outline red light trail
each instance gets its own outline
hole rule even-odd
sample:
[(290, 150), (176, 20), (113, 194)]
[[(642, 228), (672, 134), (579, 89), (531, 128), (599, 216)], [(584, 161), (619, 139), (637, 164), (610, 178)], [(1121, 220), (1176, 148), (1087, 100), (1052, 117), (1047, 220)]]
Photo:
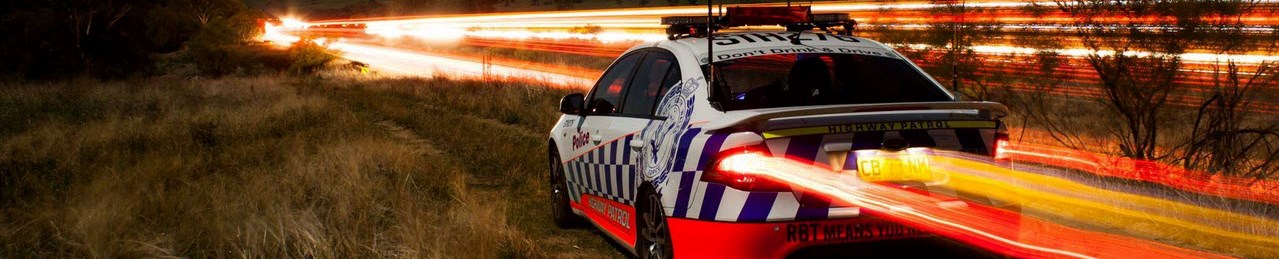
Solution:
[[(733, 170), (767, 177), (791, 184), (810, 194), (819, 194), (860, 207), (869, 214), (894, 220), (910, 226), (992, 251), (1014, 257), (1033, 258), (1211, 258), (1223, 256), (1168, 245), (1122, 235), (1078, 229), (1010, 211), (974, 203), (959, 204), (888, 185), (863, 182), (854, 175), (829, 171), (829, 166), (804, 163), (784, 158), (747, 153), (754, 156), (734, 164)], [(949, 180), (947, 184), (970, 190), (986, 190), (979, 193), (995, 197), (1008, 198), (1000, 193), (1010, 186), (1027, 186), (1022, 188), (1044, 188), (1032, 174), (1005, 169), (993, 171), (1004, 177), (994, 177), (971, 174), (970, 170), (988, 171), (983, 162), (973, 162), (961, 156), (933, 155), (934, 164)], [(1249, 237), (1208, 224), (1165, 219), (1162, 224), (1183, 224), (1178, 229), (1198, 229), (1219, 235), (1234, 236), (1255, 244), (1273, 244), (1279, 241), (1271, 237)], [(1094, 202), (1058, 195), (1048, 194), (1035, 201), (1062, 205), (1068, 208), (1075, 204), (1090, 204)], [(1273, 224), (1273, 221), (1252, 218), (1231, 223), (1246, 224), (1257, 221)], [(1109, 217), (1121, 216), (1125, 208), (1105, 207), (1112, 210)], [(1097, 213), (1092, 210), (1068, 210), (1061, 213)], [(1023, 208), (1043, 205), (1023, 204)], [(990, 180), (1004, 178), (1011, 180)]]
[(1209, 195), (1262, 202), (1279, 205), (1279, 180), (1242, 178), (1189, 170), (1157, 162), (1132, 159), (1044, 145), (1028, 144), (1014, 144), (1007, 152), (1010, 159), (1068, 168), (1104, 176), (1150, 182), (1183, 190)]

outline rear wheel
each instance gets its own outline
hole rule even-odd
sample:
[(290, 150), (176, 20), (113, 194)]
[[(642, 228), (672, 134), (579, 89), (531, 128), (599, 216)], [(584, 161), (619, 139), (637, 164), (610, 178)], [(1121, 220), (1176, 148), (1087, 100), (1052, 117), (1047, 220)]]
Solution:
[(673, 258), (673, 253), (669, 230), (659, 196), (654, 192), (648, 191), (640, 205), (638, 226), (640, 231), (636, 245), (636, 249), (637, 253), (641, 259), (656, 259)]
[(549, 154), (550, 169), (549, 173), (550, 199), (553, 220), (557, 227), (566, 228), (573, 226), (579, 219), (572, 211), (569, 205), (568, 193), (567, 191), (563, 168), (558, 153), (552, 149)]

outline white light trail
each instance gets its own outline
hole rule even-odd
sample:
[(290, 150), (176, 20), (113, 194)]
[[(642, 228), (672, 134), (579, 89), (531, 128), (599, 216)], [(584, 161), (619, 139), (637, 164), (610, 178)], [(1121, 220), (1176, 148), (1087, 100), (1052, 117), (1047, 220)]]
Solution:
[[(1080, 48), (1047, 49), (994, 45), (978, 45), (970, 47), (975, 53), (1001, 55), (1011, 54), (1020, 55), (1033, 55), (1041, 51), (1052, 51), (1063, 56), (1080, 58), (1093, 55), (1112, 56), (1117, 52), (1108, 50), (1101, 50), (1095, 51), (1090, 49)], [(1181, 60), (1189, 63), (1210, 64), (1222, 63), (1229, 61), (1246, 64), (1259, 64), (1267, 62), (1279, 62), (1279, 56), (1269, 55), (1235, 54), (1191, 53), (1176, 54)], [(1125, 51), (1124, 55), (1140, 57), (1147, 57), (1164, 54), (1144, 51)], [(927, 49), (936, 47), (925, 44), (906, 44), (905, 47), (918, 50)]]
[(395, 76), (426, 77), (440, 76), (454, 78), (478, 78), (483, 77), (487, 74), (492, 77), (530, 79), (573, 88), (583, 88), (594, 83), (594, 80), (578, 77), (520, 68), (488, 64), (487, 72), (484, 63), (436, 56), (387, 47), (339, 41), (332, 43), (329, 47), (340, 52), (342, 56), (348, 59), (368, 64), (372, 68), (388, 72)]

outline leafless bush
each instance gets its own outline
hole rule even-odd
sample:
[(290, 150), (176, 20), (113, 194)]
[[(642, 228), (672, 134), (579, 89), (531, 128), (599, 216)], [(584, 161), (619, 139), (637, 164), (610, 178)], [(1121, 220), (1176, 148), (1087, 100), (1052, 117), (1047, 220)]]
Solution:
[(1279, 170), (1279, 122), (1272, 120), (1257, 120), (1256, 115), (1250, 111), (1259, 89), (1273, 88), (1279, 86), (1279, 75), (1275, 74), (1276, 68), (1265, 63), (1253, 73), (1243, 73), (1235, 63), (1227, 63), (1224, 72), (1219, 66), (1215, 67), (1214, 83), (1212, 91), (1206, 93), (1205, 101), (1198, 107), (1189, 138), (1180, 146), (1181, 152), (1180, 163), (1187, 168), (1194, 168), (1236, 176), (1260, 179), (1274, 177)]
[(1108, 122), (1098, 122), (1098, 118), (1088, 118), (1074, 115), (1080, 112), (1090, 112), (1076, 108), (1078, 101), (1063, 98), (1059, 91), (1071, 87), (1064, 82), (1070, 76), (1058, 69), (1064, 60), (1058, 53), (1051, 51), (1041, 51), (1035, 54), (1036, 68), (1032, 76), (1023, 77), (1012, 83), (1024, 83), (1029, 90), (1014, 94), (1010, 93), (1006, 95), (1005, 102), (1012, 106), (1020, 119), (1022, 127), (1036, 128), (1047, 134), (1054, 141), (1067, 147), (1077, 149), (1084, 149), (1088, 144), (1081, 135), (1087, 135), (1079, 125), (1089, 125)]
[[(1076, 35), (1092, 53), (1087, 59), (1092, 68), (1098, 73), (1105, 106), (1110, 114), (1121, 122), (1108, 128), (1122, 155), (1143, 159), (1175, 159), (1178, 151), (1164, 147), (1170, 143), (1188, 142), (1185, 151), (1207, 151), (1209, 143), (1232, 145), (1241, 140), (1224, 135), (1251, 134), (1255, 129), (1239, 124), (1218, 125), (1211, 129), (1198, 123), (1226, 122), (1250, 112), (1247, 108), (1238, 106), (1245, 95), (1237, 95), (1240, 91), (1249, 92), (1251, 81), (1239, 86), (1234, 66), (1223, 73), (1229, 80), (1219, 82), (1213, 95), (1204, 102), (1197, 115), (1196, 126), (1189, 140), (1172, 139), (1166, 132), (1181, 129), (1168, 120), (1175, 108), (1169, 104), (1189, 94), (1190, 86), (1184, 83), (1185, 72), (1181, 54), (1191, 48), (1207, 49), (1215, 53), (1230, 53), (1250, 45), (1243, 33), (1242, 17), (1256, 6), (1256, 1), (1232, 0), (1206, 1), (1166, 0), (1111, 1), (1097, 0), (1057, 1), (1058, 8), (1075, 18)], [(1183, 158), (1183, 165), (1221, 169), (1220, 165), (1209, 166), (1200, 154), (1195, 159)], [(1221, 154), (1205, 156), (1226, 157), (1229, 151), (1219, 150)], [(1150, 26), (1151, 19), (1157, 24), (1172, 24), (1167, 26)], [(1227, 108), (1236, 109), (1224, 115), (1220, 110)], [(1264, 142), (1270, 137), (1251, 137)], [(1220, 78), (1224, 71), (1217, 71)]]
[(930, 71), (937, 75), (950, 75), (944, 77), (942, 81), (949, 83), (949, 87), (969, 99), (984, 100), (989, 99), (992, 87), (989, 81), (998, 81), (1003, 80), (995, 75), (978, 75), (979, 67), (987, 65), (972, 48), (976, 43), (996, 37), (1002, 32), (1002, 23), (978, 22), (964, 19), (971, 14), (981, 14), (988, 9), (966, 6), (959, 2), (949, 1), (945, 2), (935, 1), (939, 6), (928, 11), (935, 15), (948, 17), (948, 21), (930, 24), (928, 30), (918, 36), (931, 48), (945, 50), (941, 60), (941, 64)]

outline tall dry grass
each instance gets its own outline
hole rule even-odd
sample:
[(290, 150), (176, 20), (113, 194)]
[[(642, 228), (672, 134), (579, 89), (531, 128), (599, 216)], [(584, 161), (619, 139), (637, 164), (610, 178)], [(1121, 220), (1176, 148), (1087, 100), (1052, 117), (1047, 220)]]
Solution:
[(559, 98), (573, 91), (531, 83), (516, 81), (485, 82), (439, 78), (429, 79), (412, 79), (353, 80), (340, 75), (316, 83), (332, 87), (328, 92), (356, 110), (380, 120), (391, 120), (431, 141), (450, 156), (461, 158), (458, 163), (469, 170), (468, 181), (478, 193), (496, 195), (494, 199), (508, 202), (507, 219), (520, 231), (535, 238), (538, 245), (552, 251), (558, 256), (595, 258), (604, 255), (619, 256), (617, 250), (595, 231), (587, 229), (561, 230), (549, 224), (550, 213), (548, 209), (545, 152), (547, 145), (547, 132), (560, 114), (557, 110)]
[[(519, 226), (542, 216), (510, 217), (523, 207), (503, 193), (488, 194), (477, 191), (473, 174), (505, 165), (476, 169), (473, 161), (446, 153), (436, 153), (398, 138), (375, 124), (382, 115), (362, 110), (331, 92), (333, 85), (312, 85), (310, 81), (262, 77), (196, 81), (162, 78), (125, 82), (2, 83), (0, 92), (0, 164), (0, 257), (427, 257), (541, 257), (551, 255), (527, 230), (538, 227)], [(410, 121), (423, 125), (444, 123), (423, 118)], [(466, 144), (443, 145), (451, 152)], [(511, 120), (533, 120), (516, 114)], [(532, 171), (515, 175), (531, 177)]]

